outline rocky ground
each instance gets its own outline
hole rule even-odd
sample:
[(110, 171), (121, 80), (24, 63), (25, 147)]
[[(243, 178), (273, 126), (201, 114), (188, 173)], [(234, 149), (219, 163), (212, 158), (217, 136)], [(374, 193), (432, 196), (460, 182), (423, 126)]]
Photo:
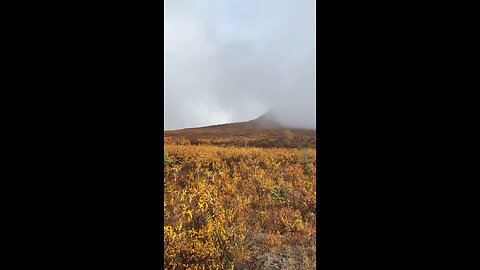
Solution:
[(249, 250), (249, 259), (242, 263), (235, 263), (235, 269), (244, 270), (255, 270), (259, 269), (266, 270), (275, 270), (316, 269), (316, 247), (315, 236), (305, 241), (298, 241), (297, 243), (290, 237), (282, 235), (274, 237), (270, 235), (260, 234), (247, 242), (247, 247)]

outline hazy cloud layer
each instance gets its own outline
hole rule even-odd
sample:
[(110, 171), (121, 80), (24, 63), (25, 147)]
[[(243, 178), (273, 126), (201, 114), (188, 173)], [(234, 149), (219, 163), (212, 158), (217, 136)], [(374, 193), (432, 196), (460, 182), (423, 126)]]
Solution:
[(165, 130), (251, 120), (270, 109), (279, 110), (283, 121), (288, 125), (315, 128), (315, 87), (316, 82), (315, 67), (315, 0), (165, 0), (165, 55), (164, 126)]

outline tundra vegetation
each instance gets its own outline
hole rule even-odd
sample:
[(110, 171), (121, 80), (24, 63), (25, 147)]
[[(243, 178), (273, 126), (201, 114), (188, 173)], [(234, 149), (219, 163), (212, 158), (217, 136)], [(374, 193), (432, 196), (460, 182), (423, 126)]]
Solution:
[[(250, 138), (234, 141), (228, 138), (200, 139), (191, 140), (165, 137), (164, 149), (164, 269), (315, 269), (316, 231), (316, 148), (281, 147), (277, 148), (254, 147), (269, 139), (264, 137)], [(301, 138), (296, 138), (292, 132), (287, 131), (281, 145), (298, 143)], [(269, 146), (276, 142), (266, 141)], [(311, 141), (305, 141), (303, 145), (308, 145)]]

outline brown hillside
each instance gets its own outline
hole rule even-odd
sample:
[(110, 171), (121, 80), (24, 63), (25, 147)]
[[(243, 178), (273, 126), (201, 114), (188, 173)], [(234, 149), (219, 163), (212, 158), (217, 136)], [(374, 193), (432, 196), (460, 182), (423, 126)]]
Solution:
[(191, 144), (207, 144), (229, 146), (239, 146), (272, 147), (303, 147), (314, 148), (316, 144), (316, 130), (312, 129), (302, 129), (285, 127), (278, 123), (272, 113), (266, 113), (258, 118), (250, 121), (218, 125), (196, 128), (192, 128), (170, 131), (163, 131), (167, 141), (187, 142)]

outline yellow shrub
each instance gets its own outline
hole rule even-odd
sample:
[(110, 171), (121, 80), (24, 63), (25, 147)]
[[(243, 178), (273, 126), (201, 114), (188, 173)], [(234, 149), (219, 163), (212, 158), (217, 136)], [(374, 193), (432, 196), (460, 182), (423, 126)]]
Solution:
[[(278, 233), (298, 234), (304, 231), (314, 234), (315, 226), (315, 210), (316, 198), (315, 194), (316, 182), (313, 174), (305, 175), (301, 164), (305, 152), (297, 149), (265, 149), (238, 147), (223, 147), (203, 145), (182, 145), (171, 144), (163, 146), (165, 151), (175, 161), (175, 165), (164, 167), (164, 247), (165, 269), (232, 269), (234, 260), (244, 260), (248, 257), (245, 252), (247, 240), (260, 232), (268, 234), (267, 245), (275, 246), (280, 244)], [(289, 200), (272, 200), (271, 191), (273, 186), (281, 186), (288, 190)], [(311, 171), (315, 172), (316, 161), (314, 148), (307, 151), (312, 166)]]

